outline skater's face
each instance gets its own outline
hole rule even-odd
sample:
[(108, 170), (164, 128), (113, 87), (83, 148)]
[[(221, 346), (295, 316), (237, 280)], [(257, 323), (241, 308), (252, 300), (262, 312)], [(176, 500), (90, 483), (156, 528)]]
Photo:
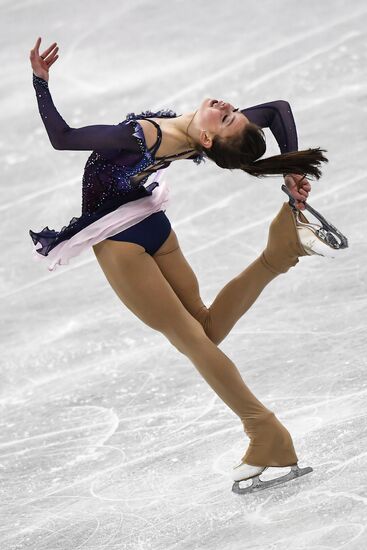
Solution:
[(241, 133), (246, 126), (250, 121), (244, 114), (229, 103), (207, 97), (202, 103), (197, 112), (197, 119), (196, 123), (201, 130), (200, 135), (200, 141), (203, 146), (209, 148), (212, 146), (212, 140), (214, 136), (218, 136), (223, 139), (236, 135)]

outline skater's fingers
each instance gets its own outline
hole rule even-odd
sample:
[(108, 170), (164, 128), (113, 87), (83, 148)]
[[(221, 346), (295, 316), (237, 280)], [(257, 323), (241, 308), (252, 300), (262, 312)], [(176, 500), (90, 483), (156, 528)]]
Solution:
[(309, 181), (306, 178), (305, 174), (301, 175), (299, 174), (292, 174), (292, 176), (297, 183), (299, 185), (303, 185)]
[(299, 191), (305, 192), (307, 193), (311, 191), (311, 187), (308, 183), (307, 185), (303, 185), (299, 187)]
[(298, 201), (300, 201), (305, 200), (306, 196), (295, 189), (294, 188), (291, 192), (292, 196)]
[(308, 190), (309, 192), (311, 189), (311, 185), (309, 181), (307, 180), (305, 176), (302, 176), (298, 174), (290, 174), (290, 175), (293, 179), (298, 189), (304, 188)]
[(39, 38), (37, 39), (34, 47), (33, 50), (36, 54), (38, 57), (39, 53), (39, 48), (41, 41), (41, 37), (37, 37)]
[[(49, 54), (57, 45), (57, 44), (55, 41), (53, 44), (42, 53), (41, 57), (45, 59)], [(57, 46), (54, 53), (59, 49)]]

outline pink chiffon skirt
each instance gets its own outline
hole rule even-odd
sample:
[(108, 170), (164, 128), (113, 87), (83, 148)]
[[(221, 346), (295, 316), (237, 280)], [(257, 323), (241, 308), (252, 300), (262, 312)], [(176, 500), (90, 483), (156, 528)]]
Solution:
[(167, 183), (163, 176), (164, 169), (161, 169), (149, 177), (144, 187), (148, 186), (150, 181), (158, 182), (158, 186), (154, 188), (151, 195), (135, 200), (129, 202), (120, 206), (111, 212), (81, 230), (69, 239), (62, 242), (56, 246), (45, 256), (37, 252), (37, 249), (41, 247), (40, 242), (33, 246), (32, 254), (35, 261), (50, 262), (48, 266), (48, 271), (54, 271), (58, 265), (68, 265), (70, 259), (79, 255), (86, 249), (109, 237), (127, 229), (140, 222), (152, 214), (161, 210), (165, 210), (169, 201), (169, 188)]

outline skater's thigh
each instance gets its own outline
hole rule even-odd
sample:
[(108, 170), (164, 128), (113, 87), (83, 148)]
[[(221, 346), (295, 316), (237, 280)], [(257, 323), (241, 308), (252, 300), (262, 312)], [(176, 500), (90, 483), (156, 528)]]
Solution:
[(172, 229), (168, 238), (157, 252), (153, 256), (153, 258), (165, 278), (190, 314), (202, 322), (207, 309), (201, 298), (198, 280), (193, 270), (184, 255), (180, 247), (176, 233)]
[(94, 253), (106, 277), (114, 291), (127, 308), (146, 324), (152, 328), (165, 334), (170, 341), (181, 351), (182, 346), (190, 339), (206, 337), (203, 327), (186, 309), (162, 273), (154, 259), (140, 245), (133, 243), (109, 240), (105, 240), (93, 246)]

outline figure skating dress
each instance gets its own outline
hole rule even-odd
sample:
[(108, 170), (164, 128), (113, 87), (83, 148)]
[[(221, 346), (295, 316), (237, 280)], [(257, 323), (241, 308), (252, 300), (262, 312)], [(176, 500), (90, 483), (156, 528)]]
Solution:
[[(67, 265), (70, 259), (104, 239), (126, 240), (142, 244), (151, 255), (160, 244), (159, 238), (165, 239), (170, 229), (169, 221), (165, 213), (169, 200), (169, 187), (163, 176), (166, 169), (175, 159), (184, 158), (199, 164), (205, 160), (205, 155), (194, 150), (188, 150), (180, 154), (162, 157), (155, 156), (162, 141), (162, 128), (152, 118), (170, 118), (179, 116), (173, 110), (145, 111), (140, 114), (129, 113), (123, 121), (115, 125), (95, 125), (72, 129), (59, 114), (52, 100), (47, 81), (33, 74), (33, 85), (35, 89), (40, 114), (53, 147), (59, 150), (71, 150), (92, 151), (85, 165), (82, 183), (82, 200), (81, 215), (70, 220), (69, 224), (57, 231), (46, 226), (41, 232), (29, 231), (34, 244), (33, 253), (35, 259), (48, 261), (50, 272), (58, 265)], [(298, 149), (296, 128), (289, 102), (279, 100), (250, 107), (242, 110), (249, 120), (262, 127), (270, 127), (282, 153)], [(146, 119), (157, 128), (157, 139), (152, 148), (147, 147), (140, 119)], [(154, 220), (156, 234), (154, 241), (143, 224)]]

